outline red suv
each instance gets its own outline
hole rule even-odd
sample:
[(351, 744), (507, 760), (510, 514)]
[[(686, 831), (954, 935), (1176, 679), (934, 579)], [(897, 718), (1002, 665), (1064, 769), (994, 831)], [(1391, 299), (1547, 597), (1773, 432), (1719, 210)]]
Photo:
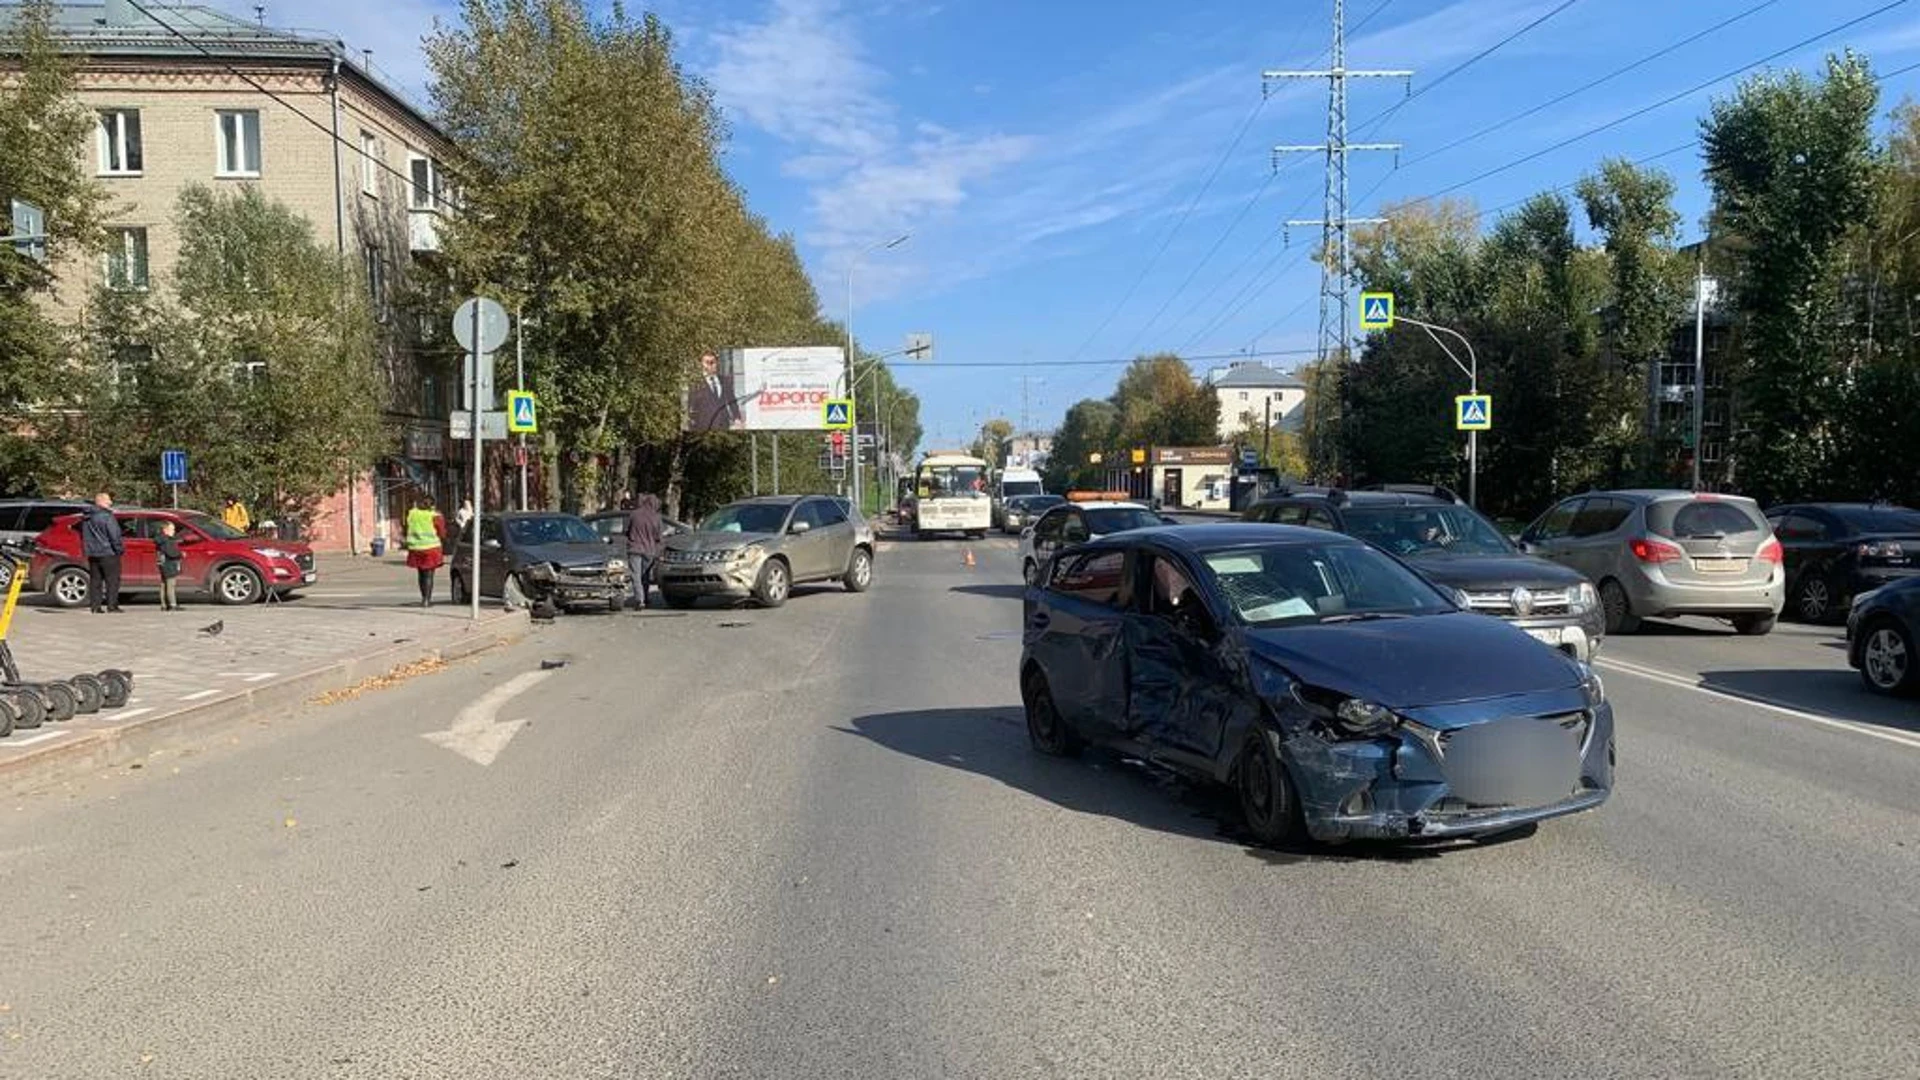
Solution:
[[(172, 521), (184, 560), (180, 581), (183, 590), (200, 589), (222, 604), (245, 604), (261, 600), (269, 587), (282, 597), (316, 581), (313, 553), (306, 543), (250, 537), (207, 514), (192, 511), (115, 509), (125, 540), (122, 593), (157, 591), (159, 583), (158, 561), (154, 542), (163, 521)], [(44, 591), (57, 606), (72, 608), (87, 603), (88, 571), (80, 533), (80, 514), (61, 517), (36, 538), (27, 587)]]

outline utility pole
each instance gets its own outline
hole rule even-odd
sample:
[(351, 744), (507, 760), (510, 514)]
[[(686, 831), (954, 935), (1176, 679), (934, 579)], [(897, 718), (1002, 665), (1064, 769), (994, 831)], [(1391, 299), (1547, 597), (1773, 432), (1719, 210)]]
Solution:
[[(1292, 144), (1273, 147), (1275, 167), (1283, 153), (1325, 154), (1323, 218), (1285, 221), (1286, 228), (1313, 226), (1321, 228), (1322, 276), (1320, 295), (1318, 354), (1321, 363), (1344, 363), (1350, 355), (1350, 337), (1353, 327), (1351, 291), (1351, 251), (1349, 230), (1352, 225), (1385, 224), (1385, 218), (1354, 218), (1348, 212), (1348, 153), (1359, 151), (1398, 151), (1400, 143), (1348, 143), (1347, 80), (1354, 78), (1399, 78), (1410, 81), (1413, 70), (1350, 70), (1346, 66), (1344, 0), (1333, 0), (1331, 65), (1323, 70), (1279, 70), (1263, 72), (1263, 93), (1270, 91), (1271, 82), (1287, 79), (1327, 79), (1329, 90), (1326, 141), (1322, 144)], [(1322, 416), (1337, 417), (1338, 401), (1314, 403)]]
[(1702, 445), (1705, 398), (1704, 365), (1704, 320), (1708, 282), (1704, 269), (1704, 255), (1698, 260), (1695, 286), (1696, 302), (1695, 352), (1693, 378), (1693, 406), (1691, 418), (1692, 440), (1691, 484), (1694, 491), (1702, 491)]

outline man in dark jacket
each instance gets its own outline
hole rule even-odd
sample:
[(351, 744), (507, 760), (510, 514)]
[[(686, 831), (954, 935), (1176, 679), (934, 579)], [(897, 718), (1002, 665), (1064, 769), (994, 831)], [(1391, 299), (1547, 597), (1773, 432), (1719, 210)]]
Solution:
[(653, 562), (660, 556), (663, 532), (659, 501), (655, 495), (642, 493), (633, 503), (627, 521), (625, 535), (628, 553), (629, 569), (633, 577), (633, 606), (638, 610), (645, 611), (648, 592), (648, 579)]
[(99, 613), (103, 611), (120, 612), (119, 597), (124, 540), (120, 525), (112, 509), (112, 498), (107, 492), (97, 493), (81, 525), (83, 548), (89, 567), (89, 599), (92, 612)]

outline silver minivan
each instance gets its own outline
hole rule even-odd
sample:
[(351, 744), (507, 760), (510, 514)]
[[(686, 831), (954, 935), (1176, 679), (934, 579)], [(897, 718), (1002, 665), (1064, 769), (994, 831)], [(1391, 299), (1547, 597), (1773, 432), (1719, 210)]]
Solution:
[(1642, 619), (1702, 615), (1729, 620), (1741, 635), (1768, 634), (1784, 604), (1785, 588), (1782, 548), (1756, 503), (1743, 497), (1669, 490), (1629, 490), (1586, 493), (1563, 500), (1534, 522), (1519, 538), (1524, 549), (1579, 571), (1598, 586), (1609, 634), (1634, 633)]

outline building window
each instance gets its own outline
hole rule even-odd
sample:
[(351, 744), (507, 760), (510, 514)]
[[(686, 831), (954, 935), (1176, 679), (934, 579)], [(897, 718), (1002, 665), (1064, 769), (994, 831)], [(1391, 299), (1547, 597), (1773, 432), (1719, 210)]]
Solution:
[(98, 171), (101, 175), (116, 176), (138, 175), (142, 171), (143, 161), (139, 110), (130, 109), (101, 110), (98, 114), (97, 140), (98, 152)]
[(148, 345), (123, 343), (113, 346), (112, 374), (114, 384), (123, 391), (132, 392), (139, 390), (144, 376), (152, 361), (152, 348)]
[(361, 190), (363, 194), (378, 198), (380, 191), (381, 150), (378, 138), (372, 133), (363, 131), (360, 136), (362, 157), (361, 182)]
[(370, 244), (364, 247), (364, 270), (370, 301), (377, 318), (384, 318), (386, 293), (384, 274), (384, 265), (379, 248)]
[(1244, 401), (1249, 400), (1249, 392), (1247, 391), (1243, 390), (1239, 392), (1239, 400)]
[(441, 197), (439, 168), (432, 159), (416, 154), (409, 154), (410, 187), (409, 196), (409, 208), (420, 210), (438, 210)]
[(257, 110), (222, 110), (216, 112), (217, 124), (217, 175), (227, 177), (254, 177), (260, 175), (262, 156), (260, 114)]
[(105, 255), (104, 276), (107, 287), (116, 290), (145, 290), (149, 284), (149, 271), (147, 230), (143, 227), (109, 229)]

